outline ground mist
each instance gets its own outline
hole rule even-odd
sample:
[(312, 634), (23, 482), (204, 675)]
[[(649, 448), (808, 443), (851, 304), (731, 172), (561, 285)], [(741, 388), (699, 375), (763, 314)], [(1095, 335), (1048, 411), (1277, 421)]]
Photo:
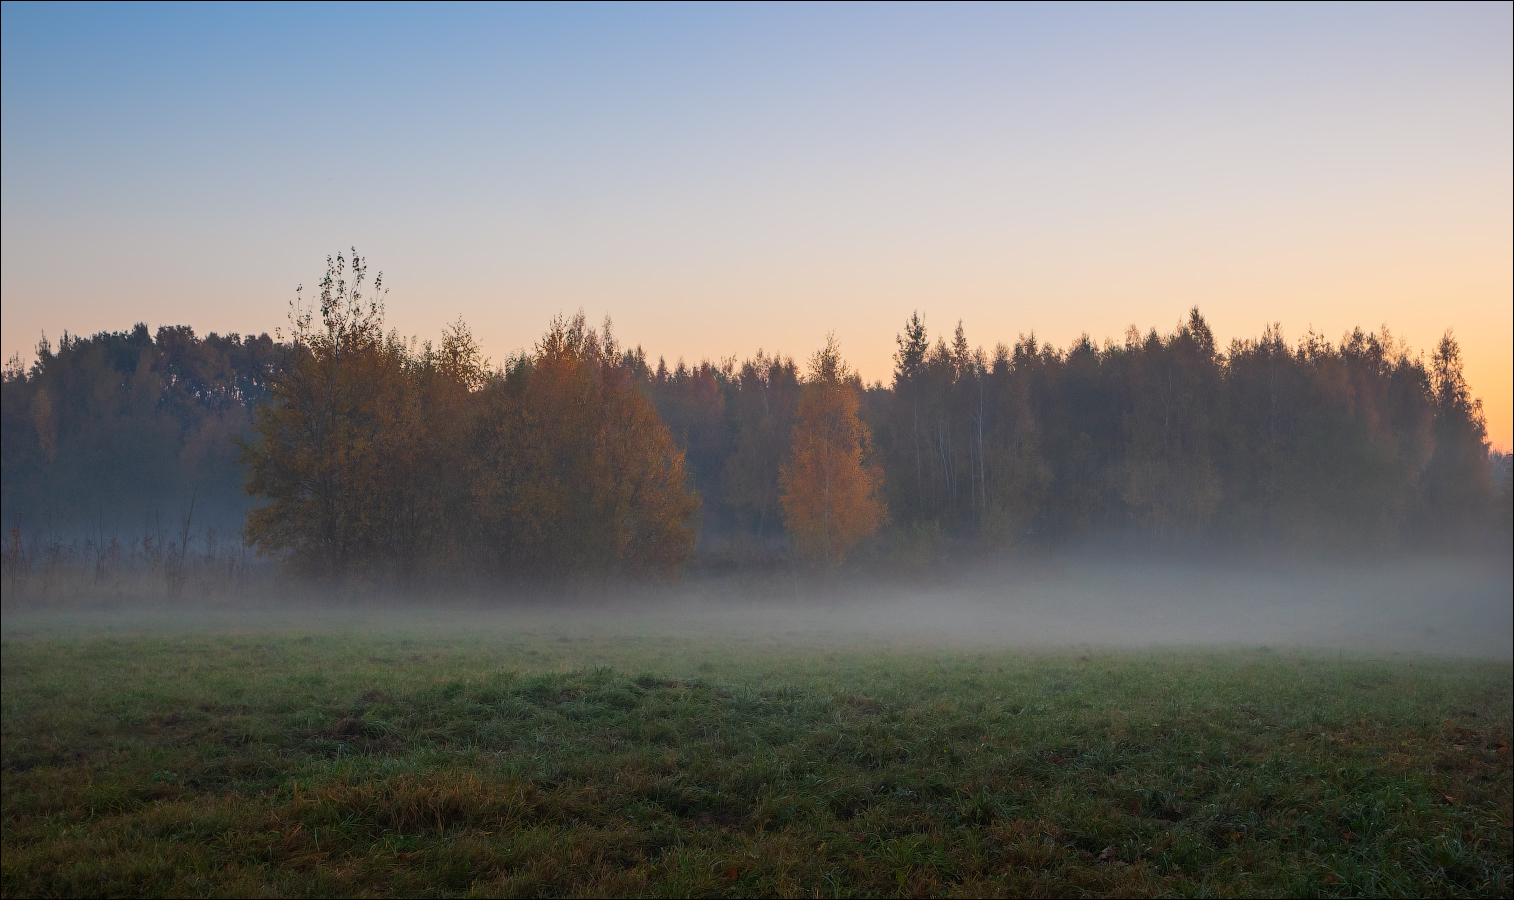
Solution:
[(1162, 564), (1148, 558), (1081, 554), (896, 578), (886, 585), (835, 570), (483, 591), (323, 591), (308, 585), (204, 597), (89, 594), (8, 600), (0, 626), (4, 847), (0, 884), (5, 895), (222, 894), (973, 896), (1018, 895), (1507, 896), (1511, 879), (1511, 704), (1509, 564), (1496, 558)]
[(696, 571), (678, 580), (582, 580), (551, 583), (454, 581), (402, 585), (320, 584), (279, 576), (274, 569), (206, 592), (172, 585), (148, 573), (133, 579), (94, 581), (83, 571), (48, 592), (8, 590), (0, 632), (11, 640), (48, 635), (358, 631), (585, 637), (634, 635), (813, 647), (902, 643), (965, 649), (1078, 647), (1116, 649), (1235, 646), (1442, 654), (1506, 659), (1514, 655), (1514, 566), (1507, 554), (1430, 555), (1344, 559), (1193, 554), (1186, 561), (1149, 553), (1069, 551), (878, 574), (861, 568), (779, 566), (760, 571)]

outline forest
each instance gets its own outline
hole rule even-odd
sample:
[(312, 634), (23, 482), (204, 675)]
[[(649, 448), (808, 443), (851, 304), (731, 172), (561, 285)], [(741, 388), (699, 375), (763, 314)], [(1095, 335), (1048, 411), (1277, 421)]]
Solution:
[(490, 363), (461, 320), (433, 344), (384, 331), (382, 281), (356, 256), (331, 258), (317, 302), (294, 309), (288, 336), (197, 335), (187, 325), (41, 340), (30, 367), (13, 357), (3, 376), (3, 508), (9, 561), (69, 541), (116, 553), (187, 552), (192, 535), (206, 546), (238, 546), (291, 571), (319, 577), (411, 580), (440, 573), (552, 577), (568, 573), (673, 574), (690, 564), (760, 567), (787, 560), (834, 566), (847, 558), (904, 563), (1110, 537), (1167, 543), (1200, 540), (1345, 552), (1504, 539), (1510, 528), (1509, 455), (1489, 450), (1480, 404), (1466, 386), (1459, 347), (1449, 330), (1426, 359), (1387, 331), (1352, 331), (1335, 343), (1311, 331), (1290, 345), (1278, 324), (1222, 348), (1197, 308), (1169, 332), (1128, 330), (1120, 342), (1083, 337), (1060, 349), (1027, 334), (989, 350), (971, 345), (960, 321), (949, 335), (932, 335), (918, 313), (901, 324), (891, 382), (866, 384), (850, 369), (835, 338), (802, 362), (778, 353), (674, 365), (617, 343), (610, 320), (591, 328), (582, 315), (554, 319), (533, 348)]

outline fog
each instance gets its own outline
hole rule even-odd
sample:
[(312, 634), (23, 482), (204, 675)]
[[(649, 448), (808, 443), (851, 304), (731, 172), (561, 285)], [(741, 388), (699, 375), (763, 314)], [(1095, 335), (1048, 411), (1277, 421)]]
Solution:
[(950, 648), (1135, 649), (1170, 647), (1273, 647), (1376, 653), (1421, 653), (1506, 659), (1514, 655), (1514, 565), (1508, 555), (1446, 556), (1367, 561), (1224, 560), (1177, 562), (1121, 553), (1067, 552), (908, 577), (878, 578), (843, 572), (780, 571), (761, 578), (693, 574), (673, 583), (578, 585), (575, 589), (373, 592), (348, 589), (334, 595), (306, 588), (254, 591), (197, 601), (191, 593), (170, 602), (76, 595), (18, 602), (8, 590), (0, 632), (7, 641), (56, 636), (149, 634), (161, 632), (331, 632), (374, 631), (501, 638), (681, 638), (771, 646), (910, 645)]

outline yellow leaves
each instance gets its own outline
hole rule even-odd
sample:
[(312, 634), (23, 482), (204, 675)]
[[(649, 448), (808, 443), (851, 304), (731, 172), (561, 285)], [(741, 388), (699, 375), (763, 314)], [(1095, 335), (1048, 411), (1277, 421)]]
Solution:
[(876, 532), (886, 519), (886, 509), (880, 497), (883, 471), (865, 460), (870, 448), (870, 432), (858, 416), (857, 388), (839, 354), (839, 347), (831, 335), (824, 350), (817, 352), (811, 361), (811, 379), (802, 386), (793, 434), (791, 460), (780, 472), (781, 504), (786, 525), (802, 553), (838, 563), (860, 540)]
[(262, 551), (290, 551), (296, 563), (325, 574), (408, 575), (422, 568), (450, 570), (464, 560), (489, 568), (541, 572), (672, 571), (691, 555), (695, 536), (688, 524), (700, 501), (685, 489), (684, 457), (649, 401), (638, 392), (609, 332), (587, 328), (582, 316), (555, 319), (529, 359), (512, 359), (508, 371), (491, 376), (465, 322), (449, 325), (438, 348), (428, 343), (419, 351), (382, 332), (380, 305), (361, 302), (362, 261), (353, 259), (354, 282), (346, 286), (342, 258), (336, 257), (322, 286), (321, 331), (310, 314), (299, 320), (293, 355), (272, 386), (273, 402), (258, 414), (259, 441), (245, 450), (250, 491), (268, 501), (249, 514), (246, 532)]
[(481, 525), (486, 552), (502, 565), (549, 571), (671, 571), (692, 553), (694, 534), (687, 524), (699, 501), (685, 490), (684, 456), (673, 443), (671, 434), (603, 341), (580, 317), (554, 321), (527, 367), (503, 384), (484, 391), (472, 516)]
[(272, 384), (273, 403), (260, 409), (255, 428), (261, 440), (246, 452), (249, 474), (248, 492), (265, 496), (269, 502), (249, 515), (247, 533), (261, 551), (293, 551), (297, 564), (337, 574), (354, 562), (377, 558), (394, 549), (396, 530), (405, 526), (406, 486), (413, 476), (426, 434), (405, 348), (383, 338), (378, 328), (347, 328), (308, 340)]

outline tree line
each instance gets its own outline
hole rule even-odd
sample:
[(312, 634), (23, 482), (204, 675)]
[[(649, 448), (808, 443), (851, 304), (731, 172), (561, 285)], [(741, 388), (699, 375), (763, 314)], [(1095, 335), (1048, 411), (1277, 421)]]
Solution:
[[(407, 344), (382, 328), (381, 275), (364, 296), (365, 262), (332, 258), (315, 307), (296, 313), (288, 353), (242, 447), (248, 492), (263, 501), (248, 513), (245, 535), (262, 550), (285, 554), (299, 569), (338, 576), (381, 568), (405, 580), (441, 570), (533, 575), (670, 573), (692, 557), (700, 495), (685, 466), (686, 452), (658, 412), (643, 351), (621, 349), (608, 319), (600, 329), (588, 327), (582, 315), (555, 319), (533, 349), (491, 368), (463, 322), (447, 327), (439, 344)], [(853, 381), (834, 341), (814, 356), (809, 376), (793, 398), (791, 440), (774, 473), (783, 522), (797, 552), (834, 561), (882, 525), (881, 472), (867, 460), (867, 428), (859, 421)]]
[(1312, 331), (1291, 348), (1275, 324), (1256, 339), (1234, 341), (1222, 352), (1197, 308), (1171, 333), (1128, 331), (1123, 341), (1097, 345), (1085, 335), (1064, 350), (1040, 344), (1032, 334), (991, 352), (969, 348), (960, 322), (951, 338), (930, 343), (918, 315), (900, 333), (892, 390), (881, 404), (879, 428), (892, 508), (907, 522), (938, 524), (949, 532), (993, 544), (1132, 527), (1165, 536), (1219, 532), (1268, 536), (1299, 542), (1376, 543), (1483, 518), (1496, 495), (1481, 405), (1467, 391), (1458, 345), (1447, 332), (1425, 364), (1389, 334), (1355, 330), (1335, 345)]
[(863, 385), (832, 338), (802, 365), (780, 354), (669, 367), (577, 317), (556, 319), (533, 348), (491, 365), (462, 321), (448, 327), (436, 344), (405, 341), (383, 328), (382, 284), (355, 255), (333, 257), (312, 308), (296, 307), (288, 337), (197, 336), (185, 326), (64, 338), (55, 350), (44, 340), (31, 367), (7, 364), (2, 387), (5, 521), (92, 524), (122, 510), (191, 504), (239, 522), (246, 541), (303, 571), (339, 577), (376, 572), (405, 579), (440, 570), (528, 574), (674, 572), (695, 554), (736, 560), (794, 555), (835, 562), (864, 545), (885, 553), (907, 547), (988, 549), (1130, 532), (1161, 538), (1223, 535), (1313, 546), (1375, 546), (1509, 528), (1508, 457), (1489, 452), (1480, 404), (1467, 390), (1458, 346), (1449, 331), (1425, 361), (1388, 332), (1354, 331), (1335, 344), (1312, 332), (1290, 346), (1276, 325), (1221, 349), (1197, 308), (1170, 333), (1129, 331), (1120, 342), (1081, 339), (1061, 350), (1027, 335), (989, 351), (969, 344), (962, 326), (933, 340), (918, 313), (902, 325), (890, 384)]
[(26, 368), (16, 356), (6, 363), (0, 387), (0, 463), (5, 529), (138, 535), (173, 521), (193, 504), (196, 520), (234, 537), (248, 503), (235, 439), (246, 436), (284, 357), (282, 346), (268, 335), (196, 335), (188, 326), (160, 327), (154, 335), (140, 323), (130, 331), (100, 333), (88, 338), (64, 334), (55, 347), (45, 336), (38, 344), (36, 361)]
[[(1336, 344), (1311, 331), (1290, 347), (1278, 324), (1222, 350), (1196, 308), (1170, 333), (1128, 331), (1121, 342), (1096, 343), (1085, 334), (1064, 350), (1039, 342), (1033, 334), (988, 350), (970, 345), (960, 321), (951, 335), (932, 338), (918, 313), (899, 332), (890, 385), (851, 382), (881, 481), (893, 541), (917, 539), (960, 547), (994, 547), (1133, 531), (1162, 539), (1215, 535), (1346, 549), (1391, 546), (1400, 541), (1509, 527), (1509, 455), (1489, 451), (1481, 404), (1468, 391), (1459, 347), (1449, 331), (1425, 361), (1388, 332), (1353, 331)], [(792, 360), (760, 353), (750, 360), (658, 367), (645, 377), (651, 396), (687, 452), (691, 476), (704, 497), (706, 531), (742, 541), (782, 532), (778, 474), (791, 452), (790, 436), (803, 378)]]

